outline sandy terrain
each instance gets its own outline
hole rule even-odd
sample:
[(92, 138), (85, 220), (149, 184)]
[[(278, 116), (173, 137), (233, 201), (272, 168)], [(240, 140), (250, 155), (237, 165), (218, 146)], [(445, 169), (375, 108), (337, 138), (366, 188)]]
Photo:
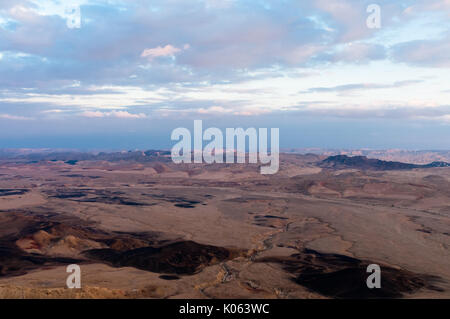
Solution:
[[(6, 298), (322, 298), (372, 297), (402, 298), (450, 298), (450, 168), (432, 168), (403, 171), (362, 171), (355, 169), (332, 170), (318, 167), (313, 156), (283, 155), (280, 173), (269, 176), (260, 175), (257, 165), (175, 165), (169, 162), (139, 163), (131, 162), (83, 161), (70, 165), (61, 161), (29, 163), (5, 161), (0, 164), (0, 296)], [(368, 275), (365, 271), (369, 262), (381, 265), (383, 287), (376, 291), (367, 289), (365, 282)], [(67, 264), (78, 263), (82, 270), (82, 290), (72, 290), (65, 287)]]

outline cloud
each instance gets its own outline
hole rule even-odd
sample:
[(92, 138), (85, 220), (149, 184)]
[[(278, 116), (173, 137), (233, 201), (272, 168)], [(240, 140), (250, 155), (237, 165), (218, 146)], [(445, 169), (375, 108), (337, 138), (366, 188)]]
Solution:
[(334, 53), (329, 54), (331, 59), (337, 62), (360, 63), (365, 63), (369, 61), (381, 60), (386, 58), (386, 50), (384, 46), (375, 44), (361, 43), (348, 43), (336, 49)]
[(423, 12), (430, 11), (435, 11), (439, 13), (443, 13), (447, 15), (448, 16), (450, 16), (450, 1), (448, 0), (426, 0), (422, 1), (419, 1), (410, 6), (405, 9), (405, 13), (409, 15), (412, 14), (422, 14)]
[(142, 119), (147, 117), (146, 114), (142, 113), (136, 114), (130, 113), (126, 111), (113, 111), (109, 112), (93, 111), (86, 111), (82, 113), (81, 112), (81, 116), (89, 118), (103, 118), (107, 117), (123, 119)]
[(100, 118), (108, 116), (106, 115), (108, 114), (103, 112), (97, 111), (86, 111), (82, 113), (81, 116), (91, 118)]
[(422, 106), (412, 107), (408, 105), (397, 105), (369, 108), (363, 108), (356, 105), (331, 105), (327, 107), (300, 107), (295, 111), (287, 111), (290, 113), (305, 116), (336, 118), (355, 119), (385, 119), (408, 120), (426, 120), (443, 121), (447, 122), (450, 117), (450, 105), (432, 106)]
[(408, 63), (413, 65), (448, 68), (450, 67), (450, 33), (445, 38), (438, 40), (422, 40), (412, 41), (395, 45), (392, 49), (392, 55), (396, 61)]
[[(172, 57), (176, 55), (178, 53), (182, 51), (182, 49), (180, 49), (169, 44), (163, 47), (159, 46), (155, 48), (146, 49), (142, 52), (141, 57), (146, 57), (150, 60), (151, 60), (158, 57), (165, 57), (169, 56)], [(187, 43), (184, 47), (186, 50), (190, 47)]]
[(0, 119), (15, 120), (31, 120), (31, 118), (27, 117), (13, 115), (7, 114), (0, 114)]
[(311, 3), (314, 6), (321, 10), (320, 11), (328, 14), (328, 18), (330, 22), (338, 27), (340, 40), (344, 42), (353, 41), (362, 38), (371, 32), (365, 25), (367, 16), (365, 14), (366, 8), (363, 1), (335, 0), (317, 0)]
[(146, 118), (146, 116), (144, 113), (134, 114), (130, 113), (126, 111), (112, 111), (114, 112), (110, 112), (109, 116), (126, 119), (137, 119)]
[[(275, 66), (286, 69), (324, 63), (363, 63), (386, 58), (385, 51), (382, 45), (355, 43), (370, 38), (372, 32), (364, 25), (367, 14), (365, 6), (358, 1), (340, 0), (319, 0), (312, 2), (284, 1), (271, 6), (267, 1), (224, 1), (208, 0), (189, 3), (182, 1), (152, 1), (152, 9), (143, 1), (99, 1), (77, 0), (76, 3), (82, 3), (82, 28), (74, 30), (66, 27), (66, 18), (61, 12), (62, 3), (56, 6), (53, 1), (19, 1), (15, 7), (12, 0), (4, 13), (6, 18), (14, 20), (14, 28), (0, 30), (0, 51), (29, 53), (29, 58), (6, 57), (4, 65), (0, 65), (0, 73), (13, 74), (9, 81), (0, 79), (0, 85), (47, 88), (62, 87), (61, 82), (80, 81), (86, 85), (145, 85), (187, 82), (192, 84), (208, 81), (235, 81), (245, 77), (248, 73)], [(380, 4), (383, 8), (383, 27), (387, 25), (388, 13), (393, 5), (383, 0)], [(29, 37), (35, 30), (39, 30), (39, 37)], [(354, 41), (351, 47), (347, 45), (347, 41)], [(166, 58), (177, 56), (176, 61)], [(157, 59), (159, 63), (148, 63)]]
[(422, 80), (407, 80), (403, 81), (399, 81), (389, 84), (364, 83), (359, 83), (340, 85), (332, 87), (319, 87), (311, 88), (305, 91), (301, 91), (300, 93), (328, 92), (341, 92), (348, 91), (363, 90), (378, 89), (399, 88), (423, 82)]
[(232, 113), (233, 111), (232, 109), (228, 109), (221, 106), (212, 106), (208, 108), (200, 108), (196, 111), (200, 114), (221, 114)]
[[(0, 112), (68, 121), (72, 115), (93, 118), (153, 118), (164, 112), (175, 118), (183, 111), (207, 116), (258, 115), (268, 112), (283, 112), (303, 102), (300, 93), (353, 92), (362, 91), (357, 101), (347, 101), (345, 93), (336, 96), (336, 109), (346, 109), (346, 101), (368, 108), (372, 103), (384, 106), (394, 102), (400, 104), (419, 99), (422, 91), (426, 102), (436, 98), (441, 105), (448, 96), (437, 92), (444, 90), (447, 77), (437, 69), (426, 71), (427, 67), (448, 67), (450, 37), (421, 37), (428, 40), (395, 44), (406, 40), (396, 32), (400, 25), (410, 34), (410, 22), (426, 15), (426, 21), (443, 29), (449, 24), (439, 13), (449, 9), (448, 0), (416, 0), (418, 6), (405, 10), (412, 1), (378, 0), (382, 10), (382, 30), (376, 31), (366, 28), (366, 7), (371, 1), (346, 0), (282, 1), (272, 4), (268, 1), (232, 1), (206, 0), (190, 2), (173, 0), (154, 0), (150, 7), (146, 1), (95, 0), (77, 1), (82, 3), (82, 28), (74, 30), (66, 27), (66, 18), (60, 9), (50, 6), (51, 1), (2, 0), (0, 5), (0, 74), (9, 74), (0, 78)], [(414, 80), (427, 72), (439, 74), (436, 80), (421, 84)], [(390, 37), (375, 37), (385, 31), (394, 39), (388, 45), (383, 40)], [(418, 83), (410, 93), (400, 89)], [(65, 111), (61, 112), (40, 112), (48, 108)], [(381, 73), (374, 65), (385, 63)], [(393, 89), (378, 95), (378, 89)], [(318, 95), (314, 99), (330, 99)], [(306, 78), (299, 73), (312, 75)]]
[(224, 107), (222, 106), (215, 106), (196, 108), (189, 108), (189, 109), (166, 111), (164, 116), (168, 116), (172, 112), (176, 112), (178, 115), (189, 116), (191, 117), (200, 115), (201, 116), (219, 117), (226, 116), (256, 116), (271, 113), (271, 110), (252, 107), (240, 107), (237, 105)]
[(63, 113), (64, 111), (65, 110), (57, 109), (48, 109), (50, 110), (45, 110), (41, 112), (45, 114), (58, 113)]

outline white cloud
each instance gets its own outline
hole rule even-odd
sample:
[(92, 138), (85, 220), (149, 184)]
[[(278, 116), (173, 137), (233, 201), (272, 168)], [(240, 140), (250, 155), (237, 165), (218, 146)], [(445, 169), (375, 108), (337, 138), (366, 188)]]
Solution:
[[(100, 86), (96, 87), (88, 87), (86, 91), (92, 91), (93, 94), (57, 94), (35, 93), (28, 92), (20, 95), (13, 95), (4, 97), (0, 96), (0, 103), (12, 103), (43, 104), (59, 109), (62, 107), (74, 107), (92, 110), (125, 110), (124, 104), (128, 107), (141, 105), (145, 102), (146, 105), (164, 102), (167, 98), (168, 94), (172, 92), (165, 88), (147, 89), (135, 86)], [(105, 93), (97, 93), (105, 91), (117, 91), (117, 94)]]
[(82, 113), (81, 112), (81, 116), (91, 118), (101, 118), (108, 117), (126, 119), (140, 119), (148, 117), (143, 113), (136, 114), (130, 113), (126, 111), (114, 111), (110, 112), (90, 111), (86, 111)]
[(146, 116), (144, 113), (134, 114), (130, 113), (126, 111), (114, 111), (110, 113), (109, 112), (109, 116), (115, 117), (118, 118), (146, 118)]
[(32, 118), (26, 117), (13, 115), (7, 114), (0, 114), (0, 119), (18, 120), (29, 120)]
[(52, 109), (43, 111), (41, 112), (45, 114), (50, 113), (60, 113), (64, 112), (64, 110), (58, 109)]
[(208, 108), (202, 108), (198, 109), (198, 113), (201, 114), (219, 114), (230, 113), (234, 110), (224, 108), (220, 106), (212, 106)]
[(225, 108), (221, 106), (212, 106), (208, 108), (201, 108), (196, 111), (200, 114), (217, 115), (230, 114), (234, 115), (249, 116), (253, 116), (258, 115), (265, 114), (270, 112), (270, 110), (266, 110), (257, 108), (246, 108), (238, 110), (237, 110), (233, 108)]
[[(150, 60), (151, 60), (158, 57), (165, 57), (169, 56), (173, 57), (176, 54), (182, 51), (182, 49), (173, 46), (169, 44), (163, 47), (159, 46), (155, 48), (152, 48), (146, 49), (142, 52), (141, 57), (146, 57)], [(185, 44), (183, 47), (184, 51), (190, 48), (190, 44)]]

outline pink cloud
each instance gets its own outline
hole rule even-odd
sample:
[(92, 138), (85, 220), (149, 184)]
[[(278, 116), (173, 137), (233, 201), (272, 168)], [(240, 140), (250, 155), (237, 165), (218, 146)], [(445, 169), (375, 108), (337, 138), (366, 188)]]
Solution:
[[(151, 60), (154, 58), (160, 57), (173, 56), (178, 53), (182, 51), (182, 49), (173, 46), (169, 44), (163, 47), (159, 46), (155, 48), (152, 48), (146, 49), (142, 52), (141, 57), (146, 57), (150, 59)], [(190, 44), (185, 44), (183, 48), (185, 50), (190, 48)]]
[(106, 114), (98, 111), (87, 111), (80, 114), (84, 117), (93, 118), (98, 118), (106, 116), (104, 115)]
[(118, 118), (128, 118), (126, 119), (132, 118), (136, 118), (134, 119), (141, 118), (146, 118), (146, 116), (144, 113), (134, 114), (130, 113), (126, 111), (112, 111), (114, 112), (110, 112), (109, 115), (110, 116)]

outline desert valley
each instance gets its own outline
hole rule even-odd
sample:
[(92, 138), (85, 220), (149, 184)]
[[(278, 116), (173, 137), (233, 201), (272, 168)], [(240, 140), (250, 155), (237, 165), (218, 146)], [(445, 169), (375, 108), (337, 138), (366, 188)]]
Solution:
[[(443, 161), (416, 164), (395, 162), (342, 155), (332, 156), (316, 154), (280, 154), (280, 171), (274, 175), (260, 175), (258, 164), (173, 164), (167, 152), (160, 151), (100, 153), (99, 154), (58, 152), (3, 155), (0, 161), (0, 298), (450, 298), (450, 167)], [(66, 289), (66, 266), (77, 263), (81, 268), (81, 289)], [(367, 265), (375, 263), (381, 266), (382, 289), (367, 289)]]

